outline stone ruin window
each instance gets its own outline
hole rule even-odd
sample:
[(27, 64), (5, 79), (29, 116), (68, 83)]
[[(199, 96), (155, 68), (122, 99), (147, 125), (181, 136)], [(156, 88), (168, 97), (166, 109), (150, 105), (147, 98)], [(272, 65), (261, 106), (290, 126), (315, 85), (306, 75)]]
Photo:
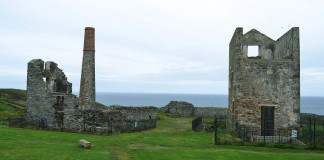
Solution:
[(137, 127), (138, 127), (138, 122), (135, 122), (134, 126)]
[(259, 56), (259, 46), (257, 45), (250, 45), (252, 46), (248, 46), (247, 51), (247, 56), (250, 57), (255, 57)]
[(66, 93), (67, 91), (67, 86), (66, 82), (58, 79), (56, 79), (55, 81), (54, 79), (55, 85), (56, 89), (55, 87), (54, 90), (55, 92), (59, 92)]

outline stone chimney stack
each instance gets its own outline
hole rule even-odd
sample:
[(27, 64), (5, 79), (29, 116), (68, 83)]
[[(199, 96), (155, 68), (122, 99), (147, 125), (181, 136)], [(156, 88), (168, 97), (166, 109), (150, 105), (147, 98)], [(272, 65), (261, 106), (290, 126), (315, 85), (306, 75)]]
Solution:
[(89, 109), (95, 106), (96, 104), (95, 80), (95, 29), (92, 27), (86, 27), (85, 30), (84, 40), (83, 55), (82, 69), (80, 87), (80, 93), (79, 98), (80, 96), (80, 101), (79, 108), (82, 109)]

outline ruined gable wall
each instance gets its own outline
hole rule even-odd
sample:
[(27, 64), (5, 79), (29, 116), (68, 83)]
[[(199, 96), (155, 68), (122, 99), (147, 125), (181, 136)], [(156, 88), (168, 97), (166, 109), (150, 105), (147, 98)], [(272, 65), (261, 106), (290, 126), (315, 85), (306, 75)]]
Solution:
[(259, 53), (258, 57), (264, 59), (272, 59), (273, 57), (274, 44), (274, 40), (266, 36), (258, 31), (254, 29), (252, 29), (252, 30), (242, 36), (241, 43), (243, 50), (243, 57), (246, 58), (248, 57), (248, 46), (259, 46)]
[(235, 121), (235, 106), (234, 99), (236, 96), (237, 92), (236, 92), (238, 85), (236, 81), (236, 77), (241, 77), (241, 72), (239, 72), (241, 64), (243, 56), (242, 52), (241, 41), (243, 34), (243, 28), (236, 28), (236, 29), (230, 43), (229, 48), (229, 93), (228, 106), (229, 104), (228, 111), (228, 116), (229, 120), (227, 126), (229, 130), (233, 130), (234, 129)]
[[(278, 59), (285, 59), (289, 58), (291, 59), (293, 54), (296, 55), (296, 54), (299, 55), (299, 53), (293, 53), (296, 52), (296, 47), (300, 47), (298, 46), (293, 46), (298, 44), (295, 44), (296, 38), (298, 38), (296, 34), (300, 33), (299, 32), (297, 27), (294, 28), (288, 31), (275, 42), (275, 49), (274, 54), (275, 52), (275, 58)], [(293, 49), (294, 47), (295, 49)]]
[(39, 122), (45, 123), (46, 127), (56, 129), (70, 128), (74, 128), (77, 122), (75, 119), (75, 111), (78, 107), (78, 98), (74, 95), (71, 94), (72, 90), (72, 84), (68, 82), (66, 77), (63, 71), (57, 67), (57, 64), (53, 62), (46, 62), (44, 66), (44, 61), (39, 59), (35, 59), (28, 63), (27, 80), (27, 100), (26, 104), (27, 114), (27, 120), (29, 123), (33, 123), (37, 126)]
[(52, 125), (50, 126), (55, 126), (55, 111), (53, 107), (52, 106), (56, 99), (52, 99), (48, 91), (47, 85), (44, 81), (43, 79), (44, 61), (43, 61), (39, 59), (34, 59), (36, 60), (33, 60), (28, 63), (27, 78), (27, 97), (26, 106), (27, 118), (26, 116), (27, 121), (39, 121), (42, 119), (46, 119), (48, 124)]
[(278, 58), (279, 57), (286, 59), (291, 59), (291, 62), (292, 61), (290, 65), (292, 76), (291, 74), (292, 81), (291, 85), (292, 87), (291, 92), (292, 100), (291, 98), (293, 110), (296, 118), (297, 116), (297, 121), (299, 124), (300, 104), (300, 49), (299, 32), (299, 28), (297, 27), (293, 27), (292, 29), (287, 32), (276, 41), (275, 46), (275, 56), (276, 54)]

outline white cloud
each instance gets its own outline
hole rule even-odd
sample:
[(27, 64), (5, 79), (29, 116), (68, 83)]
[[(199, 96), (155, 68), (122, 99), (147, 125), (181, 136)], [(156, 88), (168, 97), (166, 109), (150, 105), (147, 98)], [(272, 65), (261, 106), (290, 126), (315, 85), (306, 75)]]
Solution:
[(13, 68), (9, 68), (6, 66), (0, 66), (0, 77), (4, 78), (9, 77), (7, 78), (14, 77), (20, 77), (25, 76), (25, 77), (27, 76), (27, 72), (20, 69)]
[(323, 90), (322, 86), (324, 79), (324, 68), (303, 68), (305, 69), (301, 69), (301, 94), (304, 95), (308, 95), (323, 96)]
[(323, 79), (324, 81), (324, 68), (304, 68), (306, 69), (301, 69), (301, 72), (302, 76), (310, 76), (308, 77)]

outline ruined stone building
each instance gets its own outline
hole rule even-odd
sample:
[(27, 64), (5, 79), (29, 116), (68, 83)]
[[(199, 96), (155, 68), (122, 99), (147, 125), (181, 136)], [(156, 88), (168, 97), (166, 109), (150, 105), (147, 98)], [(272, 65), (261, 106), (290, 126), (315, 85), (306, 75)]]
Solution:
[(68, 128), (75, 129), (75, 127), (79, 129), (81, 127), (74, 124), (77, 123), (77, 119), (71, 118), (74, 114), (77, 108), (78, 108), (79, 100), (76, 96), (72, 94), (72, 84), (66, 80), (67, 78), (62, 70), (58, 68), (56, 63), (50, 61), (45, 63), (45, 66), (43, 60), (39, 59), (35, 59), (28, 62), (27, 79), (27, 93), (26, 108), (27, 114), (26, 120), (32, 124), (36, 123), (41, 125), (45, 125), (50, 128), (62, 129), (63, 127)]
[[(276, 41), (253, 29), (243, 35), (243, 28), (237, 28), (234, 33), (229, 46), (229, 95), (228, 130), (234, 130), (237, 124), (250, 130), (254, 130), (256, 134), (270, 136), (275, 134), (276, 130), (283, 129), (288, 134), (290, 130), (299, 128), (300, 100), (300, 55), (299, 32), (299, 28), (294, 27), (282, 36)], [(257, 55), (251, 56), (249, 48), (257, 47)]]
[(77, 132), (92, 132), (101, 133), (126, 132), (149, 129), (156, 127), (157, 111), (157, 107), (138, 107), (106, 106), (96, 103), (95, 98), (95, 59), (94, 28), (90, 27), (86, 27), (85, 32), (82, 69), (80, 91), (80, 98), (72, 94), (72, 84), (67, 81), (67, 77), (61, 69), (59, 69), (57, 64), (53, 62), (45, 62), (40, 59), (31, 60), (28, 64), (27, 75), (27, 85), (26, 118), (25, 123), (39, 128), (48, 129), (56, 129)]

